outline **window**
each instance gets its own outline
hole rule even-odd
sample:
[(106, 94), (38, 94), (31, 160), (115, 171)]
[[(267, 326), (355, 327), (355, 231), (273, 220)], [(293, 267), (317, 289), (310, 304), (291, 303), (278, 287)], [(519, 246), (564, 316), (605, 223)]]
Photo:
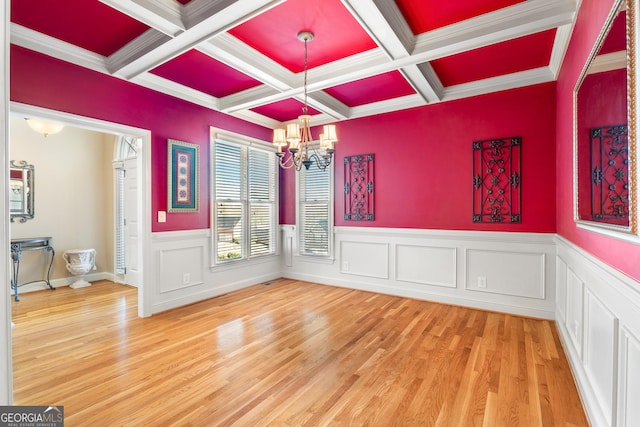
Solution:
[(115, 179), (115, 237), (114, 248), (115, 252), (114, 263), (114, 269), (116, 274), (126, 274), (126, 218), (127, 214), (126, 207), (126, 171), (129, 170), (129, 173), (135, 173), (135, 159), (142, 140), (137, 137), (122, 135), (117, 138), (115, 153), (115, 158), (113, 163)]
[(303, 168), (298, 172), (298, 222), (299, 251), (301, 255), (321, 256), (328, 257), (332, 255), (332, 249), (333, 241), (331, 231), (333, 227), (333, 165), (323, 171), (313, 165), (307, 170)]
[(277, 212), (276, 197), (276, 168), (275, 159), (270, 144), (240, 140), (233, 137), (216, 134), (213, 144), (212, 155), (212, 213), (213, 223), (212, 227), (213, 245), (215, 255), (214, 264), (220, 264), (235, 260), (248, 259), (275, 253), (276, 219)]

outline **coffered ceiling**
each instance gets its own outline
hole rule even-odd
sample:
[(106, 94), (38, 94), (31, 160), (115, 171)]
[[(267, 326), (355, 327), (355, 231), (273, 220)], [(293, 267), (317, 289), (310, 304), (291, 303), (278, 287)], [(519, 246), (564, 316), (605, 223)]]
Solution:
[(315, 37), (308, 45), (308, 101), (314, 125), (409, 108), (555, 80), (568, 42), (576, 6), (575, 0), (276, 0), (41, 0), (35, 1), (11, 0), (11, 43), (269, 127), (295, 119), (301, 113), (303, 94), (304, 45), (296, 36), (303, 30), (314, 32)]

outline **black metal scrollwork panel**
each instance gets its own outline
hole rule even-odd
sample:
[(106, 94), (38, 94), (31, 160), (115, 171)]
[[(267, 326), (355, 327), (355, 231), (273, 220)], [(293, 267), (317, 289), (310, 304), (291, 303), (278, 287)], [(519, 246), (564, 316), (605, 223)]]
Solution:
[(356, 221), (374, 221), (374, 154), (349, 156), (344, 158), (344, 175), (345, 179), (344, 190), (345, 198), (344, 202), (345, 208), (344, 219)]
[(626, 125), (591, 128), (591, 179), (592, 201), (592, 214), (594, 220), (605, 220), (626, 219), (629, 215), (628, 137), (628, 130)]
[(521, 223), (521, 137), (506, 138), (477, 141), (473, 141), (473, 222), (504, 223)]

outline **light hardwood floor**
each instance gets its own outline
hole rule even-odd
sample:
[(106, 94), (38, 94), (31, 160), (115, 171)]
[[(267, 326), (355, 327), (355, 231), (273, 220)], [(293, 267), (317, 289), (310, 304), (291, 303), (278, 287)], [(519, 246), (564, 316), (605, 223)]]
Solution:
[(92, 287), (75, 290), (68, 288), (23, 294), (19, 303), (13, 302), (14, 404), (64, 405), (66, 426), (212, 426), (217, 425), (262, 426), (336, 425), (405, 426), (584, 426), (588, 425), (555, 326), (552, 322), (289, 280), (280, 280), (271, 285), (260, 285), (143, 319), (137, 317), (137, 290), (108, 282), (96, 282)]

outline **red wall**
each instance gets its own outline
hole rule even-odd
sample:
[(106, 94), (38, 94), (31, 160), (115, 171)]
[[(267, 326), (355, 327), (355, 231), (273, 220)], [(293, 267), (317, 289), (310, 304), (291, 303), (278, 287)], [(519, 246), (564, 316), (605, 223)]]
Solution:
[[(592, 194), (591, 129), (606, 126), (627, 124), (627, 86), (626, 69), (607, 71), (588, 75), (581, 83), (577, 103), (580, 112), (576, 131), (578, 139), (577, 147), (578, 157), (578, 186), (580, 196), (578, 210), (580, 218), (586, 220), (592, 220)], [(607, 219), (607, 223), (629, 226), (628, 217), (620, 219)]]
[[(152, 134), (151, 149), (152, 232), (209, 228), (209, 127), (213, 126), (269, 141), (271, 137), (270, 130), (194, 104), (135, 85), (119, 79), (85, 69), (23, 48), (11, 45), (10, 55), (10, 97), (14, 101), (150, 130)], [(200, 210), (196, 213), (167, 213), (167, 223), (157, 223), (157, 210), (167, 210), (167, 139), (176, 139), (200, 145)]]
[[(342, 122), (338, 124), (339, 141), (336, 145), (335, 225), (436, 229), (456, 229), (534, 232), (555, 232), (555, 83), (549, 83), (467, 99), (435, 104), (409, 110)], [(513, 136), (522, 136), (522, 224), (480, 224), (472, 222), (472, 141)], [(344, 182), (343, 159), (349, 155), (375, 153), (375, 222), (344, 221)], [(289, 203), (281, 208), (281, 223), (295, 223), (294, 203)], [(292, 178), (283, 180), (282, 193), (289, 194), (294, 183)]]
[(557, 169), (557, 223), (558, 233), (610, 265), (635, 279), (640, 281), (640, 246), (577, 228), (573, 216), (573, 90), (583, 67), (613, 4), (613, 0), (583, 0), (572, 36), (557, 83), (557, 127), (556, 132), (557, 148), (556, 153)]

